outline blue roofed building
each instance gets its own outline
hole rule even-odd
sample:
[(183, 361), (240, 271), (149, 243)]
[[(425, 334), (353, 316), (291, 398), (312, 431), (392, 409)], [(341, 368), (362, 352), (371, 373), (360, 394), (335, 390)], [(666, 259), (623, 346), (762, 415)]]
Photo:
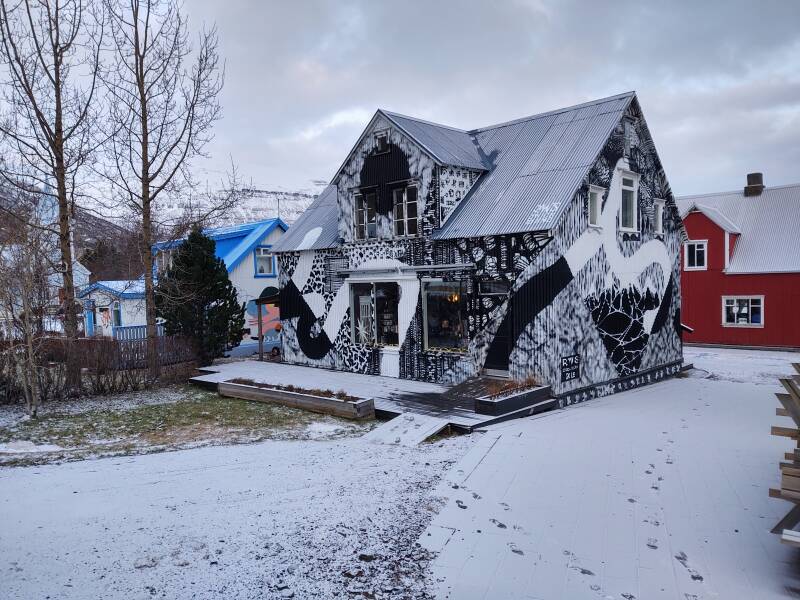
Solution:
[[(247, 304), (246, 326), (254, 337), (258, 326), (254, 299), (277, 294), (277, 264), (272, 248), (289, 227), (281, 220), (276, 218), (245, 224), (207, 229), (203, 232), (216, 242), (216, 256), (224, 262), (230, 279), (237, 290), (239, 301)], [(121, 328), (143, 327), (146, 323), (144, 307), (144, 285), (142, 279), (129, 281), (98, 281), (81, 291), (80, 297), (84, 302), (87, 334), (111, 336)], [(155, 243), (152, 248), (157, 275), (163, 273), (168, 267), (174, 253), (185, 238)], [(272, 330), (278, 319), (277, 308), (268, 308), (261, 319)]]

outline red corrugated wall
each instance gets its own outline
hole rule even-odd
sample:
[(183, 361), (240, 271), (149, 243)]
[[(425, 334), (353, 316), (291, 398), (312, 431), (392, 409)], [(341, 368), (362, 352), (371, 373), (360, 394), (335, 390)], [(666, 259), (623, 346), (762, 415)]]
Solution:
[[(682, 270), (682, 322), (693, 328), (695, 332), (683, 334), (685, 342), (739, 345), (800, 347), (800, 274), (725, 275), (724, 267), (725, 232), (702, 213), (692, 212), (683, 220), (690, 240), (708, 240), (708, 269), (704, 271)], [(764, 295), (764, 327), (723, 327), (722, 322), (722, 295)], [(733, 234), (730, 238), (731, 249), (736, 241)], [(682, 249), (681, 266), (685, 265)]]

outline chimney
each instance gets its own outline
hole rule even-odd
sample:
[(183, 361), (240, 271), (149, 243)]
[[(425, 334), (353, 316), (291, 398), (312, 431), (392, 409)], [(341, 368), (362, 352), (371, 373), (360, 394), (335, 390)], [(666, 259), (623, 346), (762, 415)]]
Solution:
[(759, 172), (747, 174), (747, 184), (744, 188), (744, 196), (748, 197), (753, 196), (760, 196), (765, 187), (763, 181), (763, 174)]

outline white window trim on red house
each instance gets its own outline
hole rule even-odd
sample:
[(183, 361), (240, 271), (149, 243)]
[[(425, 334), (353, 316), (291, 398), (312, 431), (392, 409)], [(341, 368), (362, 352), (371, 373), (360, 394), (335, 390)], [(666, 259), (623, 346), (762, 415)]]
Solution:
[[(723, 327), (738, 328), (763, 328), (765, 321), (765, 299), (764, 295), (724, 295), (721, 299), (721, 323)], [(728, 323), (726, 320), (726, 300), (753, 300), (760, 300), (761, 318), (761, 323)]]
[[(690, 240), (684, 244), (684, 271), (703, 271), (708, 269), (708, 240)], [(704, 248), (704, 262), (703, 266), (689, 266), (689, 245), (702, 245)]]

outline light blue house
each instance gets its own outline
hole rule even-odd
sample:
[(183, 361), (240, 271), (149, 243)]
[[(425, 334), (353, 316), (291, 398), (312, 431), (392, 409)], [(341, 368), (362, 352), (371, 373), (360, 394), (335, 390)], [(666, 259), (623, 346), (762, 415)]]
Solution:
[[(257, 329), (257, 320), (254, 300), (263, 296), (269, 296), (277, 293), (277, 264), (271, 247), (289, 227), (281, 219), (269, 219), (246, 224), (207, 229), (203, 232), (216, 242), (216, 256), (225, 263), (229, 278), (237, 290), (239, 301), (247, 303), (246, 325), (254, 336)], [(146, 322), (144, 307), (144, 280), (129, 281), (99, 281), (85, 288), (80, 295), (84, 305), (88, 333), (90, 320), (94, 319), (94, 334), (117, 337), (131, 327), (142, 328)], [(175, 251), (186, 238), (155, 243), (152, 248), (156, 275), (163, 273), (169, 266)], [(277, 310), (267, 311), (261, 318), (269, 331), (275, 326), (268, 326), (266, 322), (278, 320)]]

